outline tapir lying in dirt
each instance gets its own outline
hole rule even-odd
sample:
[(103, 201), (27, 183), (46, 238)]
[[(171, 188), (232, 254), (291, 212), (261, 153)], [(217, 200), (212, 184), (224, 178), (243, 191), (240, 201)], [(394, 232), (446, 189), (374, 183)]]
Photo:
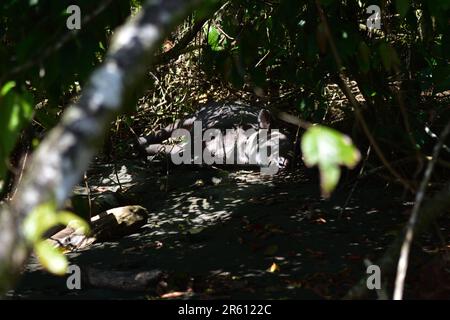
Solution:
[(260, 167), (263, 174), (275, 174), (279, 170), (287, 167), (295, 151), (294, 142), (286, 127), (278, 127), (274, 126), (275, 121), (268, 110), (250, 106), (236, 102), (213, 102), (206, 105), (193, 114), (147, 136), (139, 138), (139, 145), (151, 156), (162, 153), (170, 156), (173, 164), (242, 165), (255, 165)]

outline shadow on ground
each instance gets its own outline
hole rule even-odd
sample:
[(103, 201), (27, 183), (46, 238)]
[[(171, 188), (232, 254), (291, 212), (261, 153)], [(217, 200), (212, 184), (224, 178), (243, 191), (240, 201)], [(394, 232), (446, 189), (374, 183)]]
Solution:
[[(189, 292), (190, 299), (211, 298), (329, 299), (342, 297), (365, 273), (364, 259), (375, 261), (394, 237), (405, 216), (401, 213), (410, 209), (410, 204), (403, 204), (391, 190), (380, 184), (361, 181), (344, 211), (342, 207), (351, 188), (341, 188), (328, 200), (321, 199), (317, 179), (308, 177), (303, 170), (272, 177), (263, 177), (256, 171), (226, 171), (215, 168), (200, 168), (184, 167), (172, 169), (167, 176), (158, 171), (122, 165), (120, 171), (123, 189), (127, 189), (126, 196), (135, 204), (141, 204), (149, 210), (150, 218), (139, 234), (133, 234), (116, 242), (100, 243), (85, 251), (69, 254), (71, 263), (103, 270), (160, 270), (166, 274), (167, 291)], [(70, 291), (66, 288), (65, 279), (52, 276), (42, 271), (32, 258), (17, 289), (9, 295), (13, 298), (61, 298), (96, 299), (121, 298), (150, 299), (159, 298), (153, 287), (143, 293), (91, 288)], [(97, 184), (106, 183), (104, 172), (92, 172), (92, 178), (98, 177)]]

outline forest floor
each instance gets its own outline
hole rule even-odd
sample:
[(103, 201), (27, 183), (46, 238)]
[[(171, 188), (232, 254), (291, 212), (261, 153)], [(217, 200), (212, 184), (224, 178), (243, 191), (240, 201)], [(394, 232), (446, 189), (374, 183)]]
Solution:
[[(120, 187), (113, 180), (118, 177), (129, 204), (140, 204), (150, 211), (148, 222), (139, 232), (113, 242), (98, 243), (85, 250), (68, 254), (71, 264), (94, 267), (99, 270), (142, 271), (159, 270), (165, 275), (166, 287), (136, 292), (87, 287), (77, 290), (67, 290), (65, 278), (55, 277), (43, 271), (33, 258), (27, 267), (17, 289), (8, 295), (14, 299), (40, 298), (47, 299), (161, 299), (162, 295), (195, 299), (231, 298), (236, 299), (339, 299), (366, 274), (365, 259), (374, 262), (382, 255), (409, 216), (413, 204), (402, 199), (402, 189), (370, 178), (359, 182), (347, 206), (343, 209), (353, 183), (345, 183), (328, 199), (323, 199), (320, 195), (317, 177), (313, 171), (299, 170), (267, 178), (252, 170), (226, 171), (216, 168), (183, 167), (173, 168), (168, 173), (160, 166), (149, 167), (139, 162), (125, 162), (114, 166), (120, 170), (117, 175), (112, 172), (112, 166), (93, 166), (89, 173), (90, 190), (117, 192)], [(435, 232), (421, 236), (413, 251), (412, 270), (421, 270), (425, 260), (433, 252), (437, 237)], [(406, 297), (418, 297), (412, 284)]]

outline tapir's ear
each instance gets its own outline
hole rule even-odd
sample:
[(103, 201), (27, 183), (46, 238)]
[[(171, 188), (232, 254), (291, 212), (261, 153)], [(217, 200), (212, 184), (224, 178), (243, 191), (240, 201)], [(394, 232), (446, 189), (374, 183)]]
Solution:
[(265, 129), (269, 129), (270, 128), (271, 118), (269, 111), (265, 109), (263, 109), (259, 112), (258, 117), (258, 122), (259, 128)]

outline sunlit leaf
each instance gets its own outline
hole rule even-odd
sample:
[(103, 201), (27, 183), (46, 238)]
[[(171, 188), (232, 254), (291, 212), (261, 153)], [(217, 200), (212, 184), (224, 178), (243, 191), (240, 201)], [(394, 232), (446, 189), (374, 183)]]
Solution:
[(201, 233), (204, 229), (205, 228), (199, 227), (194, 227), (190, 229), (189, 228), (188, 233), (192, 235)]
[(89, 230), (89, 225), (82, 219), (73, 213), (65, 211), (57, 212), (55, 203), (51, 201), (40, 205), (28, 215), (24, 222), (23, 229), (26, 238), (33, 247), (34, 251), (43, 267), (50, 272), (59, 275), (65, 274), (68, 264), (63, 252), (53, 246), (43, 238), (43, 234), (50, 228), (58, 224), (63, 224), (73, 228), (78, 231), (86, 234)]
[(0, 91), (0, 96), (5, 96), (10, 90), (16, 86), (16, 83), (14, 81), (10, 81), (8, 82), (4, 85)]
[(272, 273), (280, 271), (280, 267), (275, 263), (271, 263), (273, 264), (267, 269), (267, 273), (268, 272)]
[(323, 165), (319, 166), (320, 170), (321, 185), (322, 189), (324, 195), (327, 196), (333, 191), (337, 184), (338, 184), (341, 172), (340, 167), (334, 164), (325, 164), (327, 165)]
[[(223, 50), (223, 46), (221, 44), (221, 36), (219, 32), (215, 27), (211, 26), (210, 25), (208, 32), (207, 40), (209, 45), (213, 51), (221, 51)], [(225, 42), (227, 40), (224, 40), (224, 44)]]
[(35, 243), (40, 240), (44, 232), (50, 228), (58, 223), (58, 217), (57, 217), (55, 204), (52, 202), (47, 202), (36, 207), (27, 217), (24, 222), (23, 228), (26, 239), (32, 243)]
[(58, 248), (53, 246), (50, 242), (44, 241), (40, 241), (34, 246), (35, 253), (43, 267), (50, 272), (57, 275), (64, 275), (66, 272), (68, 267), (68, 263), (67, 259), (62, 252)]
[(0, 108), (1, 112), (0, 121), (0, 181), (5, 175), (9, 156), (15, 145), (22, 129), (31, 120), (33, 112), (32, 99), (31, 95), (29, 93), (25, 92), (18, 94), (15, 89), (15, 82), (11, 81), (5, 84), (0, 90)]
[(57, 221), (61, 224), (65, 225), (85, 234), (87, 234), (90, 230), (89, 224), (83, 219), (77, 215), (71, 212), (65, 211), (61, 211), (57, 213)]
[(309, 167), (317, 165), (320, 171), (322, 195), (326, 197), (333, 191), (339, 181), (340, 173), (340, 164), (353, 169), (360, 159), (360, 154), (358, 150), (353, 144), (349, 137), (333, 129), (323, 126), (313, 126), (306, 131), (302, 138), (301, 145), (305, 164)]

